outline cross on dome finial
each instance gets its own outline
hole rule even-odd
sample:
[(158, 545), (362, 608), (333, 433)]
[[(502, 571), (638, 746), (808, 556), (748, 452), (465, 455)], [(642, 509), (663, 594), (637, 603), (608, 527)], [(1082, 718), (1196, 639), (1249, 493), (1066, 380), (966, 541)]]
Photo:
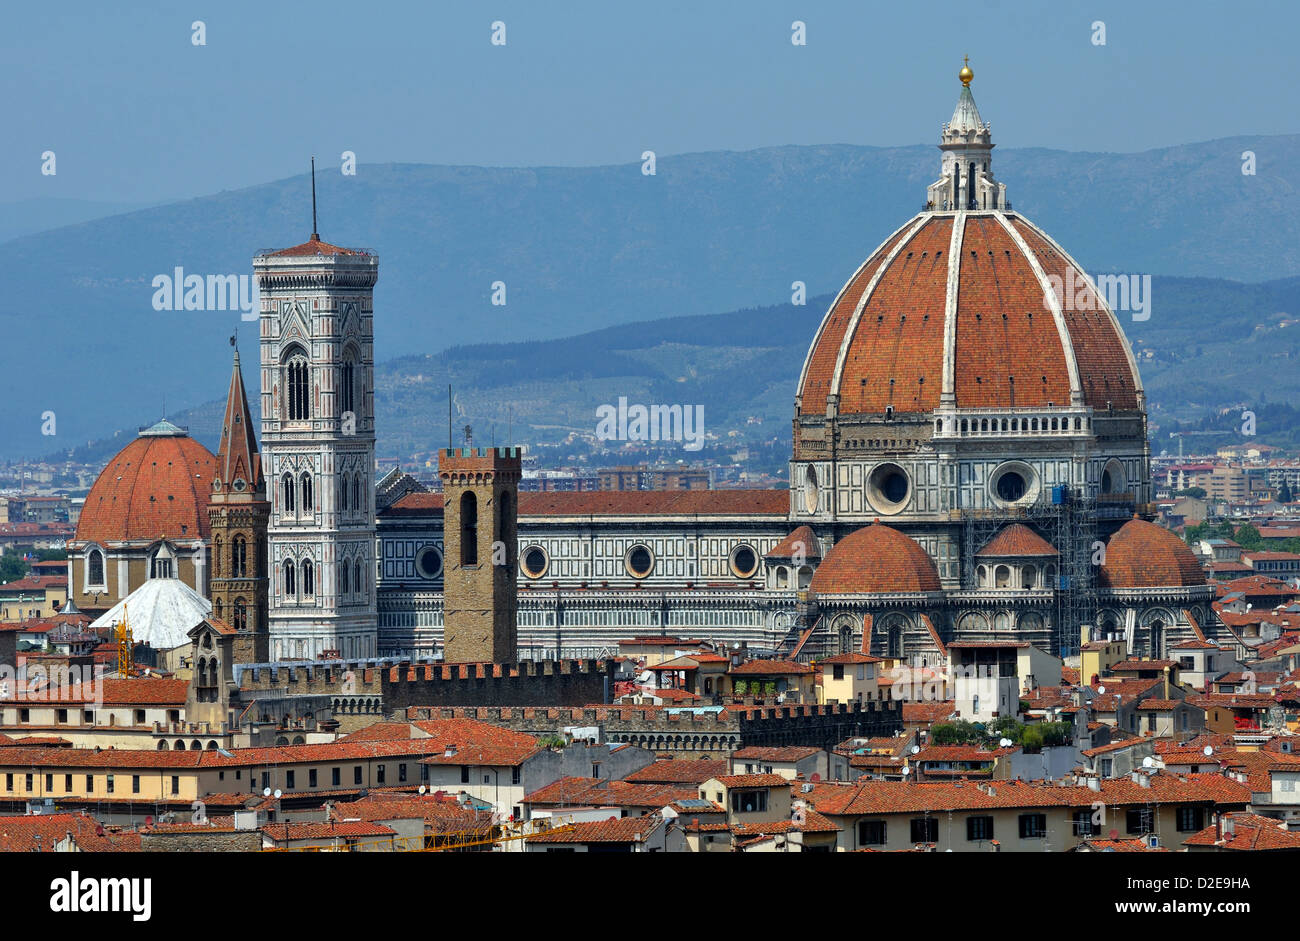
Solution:
[(964, 65), (959, 73), (959, 77), (964, 87), (969, 87), (973, 77), (973, 71), (969, 67), (969, 57), (967, 54), (964, 58)]

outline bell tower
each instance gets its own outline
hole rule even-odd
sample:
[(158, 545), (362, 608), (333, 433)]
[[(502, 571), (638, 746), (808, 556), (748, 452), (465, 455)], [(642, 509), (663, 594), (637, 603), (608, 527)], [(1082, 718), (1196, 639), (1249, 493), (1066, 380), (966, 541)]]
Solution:
[(316, 230), (313, 175), (313, 230), (309, 241), (287, 249), (260, 252), (253, 260), (260, 300), (262, 445), (271, 509), (268, 531), (270, 659), (373, 658), (377, 649), (374, 479), (373, 289), (377, 279), (378, 259), (371, 251), (345, 248), (322, 241)]
[(238, 350), (236, 348), (208, 512), (212, 544), (212, 571), (209, 584), (214, 616), (237, 630), (232, 651), (237, 662), (265, 662), (268, 658), (267, 629), (267, 529), (270, 510), (255, 433), (243, 381)]
[(471, 449), (444, 449), (439, 456), (439, 474), (443, 485), (444, 541), (444, 658), (446, 662), (514, 662), (517, 655), (517, 500), (522, 464), (518, 448)]

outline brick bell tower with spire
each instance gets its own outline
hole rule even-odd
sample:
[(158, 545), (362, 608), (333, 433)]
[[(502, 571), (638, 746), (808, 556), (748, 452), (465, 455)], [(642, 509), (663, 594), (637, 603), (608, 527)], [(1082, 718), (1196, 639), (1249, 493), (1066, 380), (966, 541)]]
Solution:
[(214, 479), (208, 508), (212, 550), (212, 567), (209, 592), (213, 607), (213, 616), (238, 630), (233, 646), (234, 661), (238, 663), (264, 663), (269, 659), (267, 534), (270, 509), (254, 428), (243, 381), (238, 350), (235, 350)]

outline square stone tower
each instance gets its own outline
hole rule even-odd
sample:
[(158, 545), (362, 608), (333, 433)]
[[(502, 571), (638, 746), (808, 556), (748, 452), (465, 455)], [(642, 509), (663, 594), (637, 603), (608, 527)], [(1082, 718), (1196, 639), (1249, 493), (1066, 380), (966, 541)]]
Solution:
[(444, 657), (447, 662), (514, 662), (517, 650), (517, 502), (522, 463), (518, 448), (442, 450), (438, 458), (444, 498)]
[(253, 260), (260, 296), (262, 459), (271, 505), (268, 533), (269, 593), (268, 620), (272, 660), (375, 657), (377, 642), (375, 586), (373, 304), (378, 262), (375, 253), (328, 244), (314, 232), (308, 242), (288, 249), (262, 252)]

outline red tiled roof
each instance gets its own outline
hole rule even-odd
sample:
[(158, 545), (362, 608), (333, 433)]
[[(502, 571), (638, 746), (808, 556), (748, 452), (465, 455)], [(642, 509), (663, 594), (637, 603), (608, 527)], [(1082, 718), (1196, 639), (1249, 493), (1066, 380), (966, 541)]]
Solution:
[(624, 780), (630, 783), (656, 783), (692, 785), (697, 786), (707, 780), (729, 772), (729, 763), (723, 759), (694, 759), (676, 758), (657, 760), (650, 765), (626, 776)]
[(982, 788), (969, 783), (944, 782), (938, 783), (921, 782), (861, 781), (850, 785), (831, 783), (816, 784), (805, 797), (822, 813), (829, 816), (1026, 807), (1092, 807), (1097, 800), (1112, 806), (1154, 803), (1189, 803), (1212, 802), (1217, 806), (1244, 806), (1251, 800), (1250, 788), (1217, 774), (1203, 774), (1180, 776), (1155, 773), (1149, 776), (1150, 787), (1144, 787), (1130, 778), (1100, 779), (1099, 792), (1087, 787), (1062, 787), (1052, 784), (1015, 781), (995, 781)]
[(792, 559), (797, 555), (808, 560), (819, 560), (821, 556), (820, 544), (812, 529), (806, 525), (801, 525), (792, 532), (765, 555), (765, 558), (784, 560)]
[(209, 534), (208, 501), (217, 467), (216, 457), (193, 438), (183, 435), (145, 435), (138, 436), (109, 461), (89, 492), (76, 527), (76, 542), (104, 542), (124, 540), (153, 540), (164, 536), (176, 540), (207, 538)]
[(1106, 546), (1105, 561), (1100, 571), (1102, 585), (1109, 588), (1185, 587), (1206, 585), (1206, 575), (1193, 552), (1177, 535), (1155, 524), (1135, 517), (1123, 525), (1110, 539)]
[(267, 253), (271, 257), (288, 257), (322, 255), (362, 255), (366, 254), (360, 251), (341, 247), (320, 240), (318, 236), (313, 235), (308, 241), (295, 246)]
[(976, 553), (977, 556), (998, 557), (1024, 557), (1055, 556), (1059, 555), (1058, 550), (1026, 525), (1015, 523), (1004, 528)]
[(394, 835), (395, 831), (385, 825), (364, 821), (340, 821), (336, 822), (296, 822), (267, 824), (260, 829), (274, 841), (316, 840), (337, 838), (384, 837)]
[(52, 588), (67, 587), (67, 579), (66, 575), (30, 575), (0, 585), (0, 592), (42, 590)]
[(789, 786), (789, 781), (780, 775), (774, 774), (739, 774), (735, 775), (721, 775), (716, 778), (725, 788), (744, 787), (774, 787)]
[(70, 833), (81, 852), (133, 852), (141, 850), (139, 833), (102, 827), (96, 819), (84, 814), (54, 813), (22, 816), (0, 816), (0, 852), (53, 852), (56, 844)]
[(581, 805), (642, 808), (660, 808), (675, 801), (698, 797), (695, 787), (667, 784), (641, 783), (626, 781), (612, 781), (586, 777), (564, 777), (525, 796), (524, 803), (536, 805)]
[(812, 673), (813, 669), (810, 665), (786, 660), (762, 659), (750, 660), (730, 668), (728, 672), (731, 675), (756, 675), (760, 676), (779, 675), (803, 675)]
[(919, 543), (892, 527), (877, 523), (856, 530), (835, 544), (817, 568), (811, 583), (811, 589), (817, 594), (911, 593), (939, 591), (941, 586), (935, 564)]
[[(912, 413), (936, 408), (942, 390), (950, 244), (954, 222), (952, 215), (919, 217), (880, 246), (837, 296), (814, 338), (800, 384), (800, 412), (804, 415), (825, 415), (828, 394), (839, 394), (839, 414), (882, 413), (889, 406)], [(954, 382), (957, 404), (962, 407), (1058, 406), (1070, 402), (1070, 383), (1065, 351), (1034, 263), (1064, 283), (1085, 279), (1039, 230), (1018, 216), (1009, 220), (1026, 244), (1026, 251), (995, 219), (971, 215), (965, 218), (955, 300)], [(1068, 304), (1062, 315), (1083, 384), (1084, 402), (1097, 408), (1137, 409), (1136, 382), (1118, 326), (1095, 295), (1093, 308), (1081, 311)], [(836, 386), (835, 367), (842, 360), (843, 372)], [(892, 260), (886, 267), (889, 252), (905, 240)], [(880, 274), (869, 297), (866, 290)], [(920, 226), (907, 238), (914, 222)]]
[(797, 762), (821, 753), (821, 749), (810, 746), (749, 746), (736, 750), (732, 755), (733, 759), (745, 760), (750, 759), (762, 761), (783, 762)]
[(1219, 825), (1212, 825), (1185, 840), (1183, 845), (1190, 846), (1217, 847), (1221, 849), (1257, 851), (1270, 850), (1300, 850), (1300, 832), (1288, 831), (1283, 821), (1251, 814), (1230, 814), (1224, 816), (1231, 821), (1232, 833), (1225, 832), (1220, 836)]
[(580, 822), (566, 827), (558, 827), (546, 833), (529, 837), (527, 841), (531, 843), (631, 843), (643, 841), (647, 835), (663, 822), (655, 815), (648, 814), (636, 817), (612, 818), (608, 820)]

